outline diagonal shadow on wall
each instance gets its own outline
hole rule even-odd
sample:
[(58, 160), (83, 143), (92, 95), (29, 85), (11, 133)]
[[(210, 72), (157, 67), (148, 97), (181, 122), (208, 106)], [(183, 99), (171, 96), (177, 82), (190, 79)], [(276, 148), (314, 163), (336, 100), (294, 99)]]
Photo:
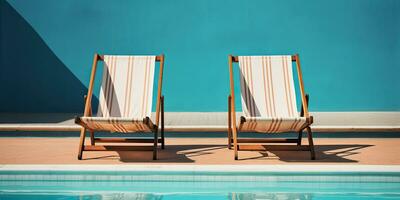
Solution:
[[(0, 66), (0, 112), (15, 113), (82, 113), (84, 107), (83, 98), (87, 91), (86, 86), (81, 83), (79, 79), (74, 76), (58, 57), (57, 57), (33, 28), (7, 1), (0, 0), (1, 18), (1, 24), (0, 35), (1, 39)], [(93, 101), (94, 106), (98, 104), (98, 99), (94, 96)]]

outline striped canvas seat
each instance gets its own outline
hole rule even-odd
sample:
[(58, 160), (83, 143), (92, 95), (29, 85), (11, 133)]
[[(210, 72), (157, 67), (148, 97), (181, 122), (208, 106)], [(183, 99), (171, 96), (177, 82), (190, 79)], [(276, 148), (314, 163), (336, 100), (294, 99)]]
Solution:
[(154, 125), (150, 119), (151, 115), (153, 88), (155, 65), (155, 56), (110, 56), (104, 55), (104, 67), (101, 87), (100, 91), (98, 112), (96, 117), (80, 117), (80, 124), (91, 130), (99, 130), (115, 132), (150, 132)]
[(239, 127), (239, 131), (252, 131), (266, 133), (274, 133), (296, 131), (302, 130), (307, 124), (305, 117), (300, 117), (296, 103), (296, 96), (294, 86), (294, 81), (292, 67), (292, 60), (291, 56), (239, 56), (240, 77), (241, 91), (241, 99), (243, 112), (242, 123)]
[(81, 119), (84, 124), (85, 127), (92, 130), (106, 131), (126, 133), (131, 132), (150, 132), (154, 125), (148, 118), (142, 119), (127, 118), (115, 117), (106, 118), (102, 117), (82, 117)]

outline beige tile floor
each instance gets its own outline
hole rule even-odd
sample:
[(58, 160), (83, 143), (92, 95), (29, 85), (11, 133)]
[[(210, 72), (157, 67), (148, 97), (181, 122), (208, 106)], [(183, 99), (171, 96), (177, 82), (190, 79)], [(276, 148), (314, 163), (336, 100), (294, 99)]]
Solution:
[(153, 161), (151, 152), (137, 151), (123, 151), (117, 152), (113, 151), (99, 152), (84, 152), (84, 160), (77, 160), (77, 156), (78, 138), (0, 138), (0, 164), (165, 164), (169, 163), (174, 164), (188, 164), (192, 165), (211, 164), (229, 164), (233, 165), (252, 164), (359, 164), (382, 165), (400, 165), (400, 138), (371, 139), (365, 138), (316, 138), (315, 141), (316, 146), (317, 160), (313, 161), (309, 159), (309, 152), (287, 151), (260, 152), (246, 151), (239, 152), (239, 161), (233, 160), (233, 151), (226, 148), (226, 139), (222, 138), (166, 138), (166, 150), (159, 150), (159, 160)]

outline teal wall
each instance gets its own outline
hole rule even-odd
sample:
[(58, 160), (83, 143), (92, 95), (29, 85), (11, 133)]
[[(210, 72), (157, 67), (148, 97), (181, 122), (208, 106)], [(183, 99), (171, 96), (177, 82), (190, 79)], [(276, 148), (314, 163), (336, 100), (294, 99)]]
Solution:
[[(397, 14), (396, 17), (395, 22), (396, 20), (395, 27), (397, 27), (397, 31), (395, 39), (397, 41), (396, 46), (396, 53), (395, 57), (397, 61), (397, 62), (396, 66), (398, 70), (400, 67), (400, 34), (400, 1), (396, 1), (395, 3), (396, 13)], [(399, 102), (398, 104), (399, 106), (397, 107), (400, 107), (400, 101), (397, 102)]]
[(306, 89), (311, 97), (310, 110), (315, 111), (400, 111), (400, 21), (400, 5), (398, 0), (300, 0), (296, 1), (288, 0), (203, 0), (199, 1), (181, 0), (164, 1), (160, 0), (133, 1), (79, 0), (55, 1), (51, 0), (1, 0), (1, 20), (0, 90), (2, 94), (0, 100), (0, 112), (82, 112), (82, 98), (88, 84), (93, 54), (97, 52), (103, 54), (158, 54), (162, 53), (166, 54), (164, 89), (166, 100), (166, 111), (226, 111), (229, 88), (227, 54), (251, 55), (256, 54), (287, 54), (300, 53)]

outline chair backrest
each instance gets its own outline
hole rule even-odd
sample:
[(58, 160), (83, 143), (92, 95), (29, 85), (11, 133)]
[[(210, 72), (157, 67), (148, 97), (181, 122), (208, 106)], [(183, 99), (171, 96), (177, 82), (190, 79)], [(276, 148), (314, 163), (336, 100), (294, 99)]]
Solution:
[(288, 55), (282, 56), (238, 56), (240, 72), (241, 95), (242, 107), (245, 117), (263, 117), (267, 118), (284, 117), (299, 117), (296, 102), (296, 97), (294, 85), (294, 80), (292, 66), (292, 56)]
[(104, 55), (104, 64), (102, 81), (100, 90), (99, 105), (97, 115), (99, 117), (117, 117), (141, 119), (151, 116), (153, 89), (155, 65), (156, 56), (122, 56)]

